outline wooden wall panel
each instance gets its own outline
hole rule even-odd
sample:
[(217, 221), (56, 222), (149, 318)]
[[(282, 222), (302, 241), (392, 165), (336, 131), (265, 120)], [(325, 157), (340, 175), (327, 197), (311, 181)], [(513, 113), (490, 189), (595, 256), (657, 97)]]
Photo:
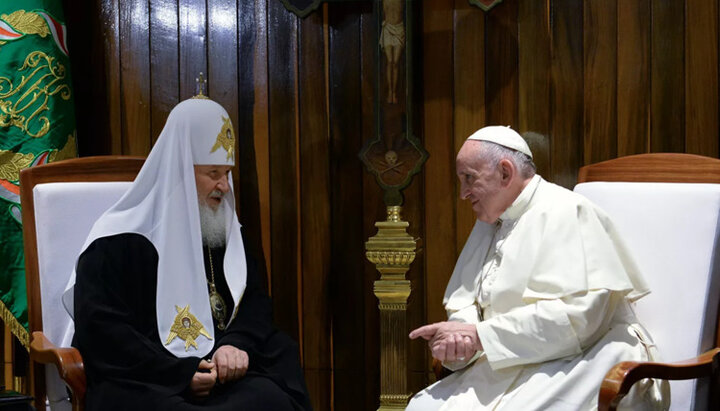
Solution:
[(518, 1), (506, 1), (495, 7), (492, 12), (486, 14), (485, 43), (492, 46), (485, 48), (485, 66), (487, 125), (505, 125), (518, 129), (518, 28), (517, 24), (518, 10)]
[[(261, 244), (267, 266), (268, 284), (272, 282), (270, 212), (270, 172), (269, 149), (269, 95), (267, 74), (268, 70), (267, 47), (267, 0), (256, 0), (252, 2), (241, 2), (240, 15), (240, 54), (239, 58), (240, 96), (240, 116), (245, 120), (237, 127), (244, 132), (240, 136), (252, 139), (255, 157), (249, 167), (254, 167), (257, 178), (254, 182), (257, 187), (257, 215), (247, 224), (254, 224), (261, 229), (253, 231), (258, 235), (262, 234)], [(252, 174), (251, 170), (245, 175)]]
[(301, 307), (299, 298), (300, 264), (299, 190), (298, 133), (297, 127), (298, 113), (296, 90), (297, 72), (297, 19), (286, 11), (281, 2), (269, 1), (267, 11), (269, 20), (275, 23), (268, 28), (268, 81), (269, 115), (272, 120), (269, 125), (270, 164), (271, 234), (271, 262), (273, 270), (272, 292), (273, 296), (275, 320), (278, 326), (299, 342), (303, 353), (302, 325), (299, 311)]
[(582, 163), (583, 133), (583, 24), (583, 3), (572, 0), (552, 0), (551, 25), (552, 71), (551, 98), (552, 112), (551, 119), (552, 129), (551, 152), (551, 181), (567, 187), (574, 185), (578, 168)]
[(617, 156), (637, 154), (647, 152), (649, 147), (650, 137), (650, 21), (650, 0), (630, 0), (617, 3), (617, 118)]
[[(404, 190), (403, 219), (409, 222), (408, 233), (413, 237), (421, 240), (417, 245), (419, 253), (406, 275), (407, 279), (411, 281), (412, 293), (408, 299), (407, 314), (407, 325), (408, 331), (418, 327), (426, 323), (426, 301), (424, 297), (426, 293), (425, 275), (424, 242), (427, 238), (425, 225), (424, 212), (425, 187), (423, 183), (424, 179), (423, 172), (414, 177), (409, 186)], [(409, 79), (406, 81), (413, 86), (408, 92), (407, 104), (408, 110), (408, 127), (412, 128), (412, 135), (422, 141), (424, 140), (422, 126), (422, 71), (422, 42), (417, 40), (421, 31), (418, 31), (418, 35), (406, 44), (406, 52), (407, 64), (412, 67)], [(427, 377), (427, 348), (408, 342), (408, 389), (412, 392), (418, 391), (426, 385)], [(421, 30), (422, 4), (415, 2), (407, 2), (406, 7), (406, 27), (410, 27), (416, 30)]]
[(153, 143), (157, 140), (165, 124), (168, 114), (179, 101), (179, 84), (178, 73), (179, 67), (178, 54), (179, 50), (178, 35), (178, 17), (177, 0), (150, 0), (150, 32), (152, 36), (150, 44), (150, 88), (151, 114), (151, 138)]
[(684, 134), (685, 126), (684, 36), (685, 19), (684, 3), (680, 1), (653, 0), (651, 14), (651, 137), (650, 146), (652, 152), (683, 152), (685, 148)]
[[(105, 59), (106, 45), (103, 40), (104, 27), (103, 20), (97, 17), (103, 14), (100, 2), (89, 2), (85, 7), (79, 8), (72, 13), (65, 13), (66, 26), (74, 28), (68, 31), (68, 46), (72, 61), (71, 71), (73, 91), (76, 108), (92, 107), (76, 112), (76, 121), (79, 155), (84, 156), (98, 152), (111, 152), (110, 128), (108, 115), (109, 111), (107, 97), (106, 63)], [(68, 10), (74, 3), (70, 0), (63, 0), (63, 9)]]
[(365, 381), (357, 378), (358, 367), (357, 359), (363, 357), (364, 342), (359, 332), (365, 327), (363, 306), (365, 300), (359, 291), (364, 289), (364, 260), (362, 166), (357, 156), (362, 146), (362, 123), (360, 115), (362, 111), (361, 90), (361, 21), (359, 17), (363, 12), (361, 2), (350, 2), (342, 6), (328, 4), (328, 59), (335, 63), (328, 66), (329, 96), (330, 157), (331, 216), (330, 220), (332, 252), (330, 281), (333, 337), (334, 405), (336, 409), (360, 410), (364, 408)]
[(584, 165), (615, 158), (617, 154), (617, 37), (617, 2), (610, 2), (602, 0), (591, 0), (585, 2), (583, 26), (593, 30), (583, 30), (584, 36), (583, 52), (584, 58), (584, 130), (583, 134), (584, 140)]
[[(425, 228), (423, 215), (424, 201), (424, 189), (422, 175), (419, 175), (404, 191), (403, 219), (409, 222), (408, 232), (412, 237), (422, 240), (418, 243), (419, 253), (406, 275), (407, 279), (411, 281), (412, 292), (408, 300), (407, 317), (407, 324), (408, 332), (427, 323), (426, 314), (426, 301), (424, 297), (427, 293), (425, 278), (425, 262), (424, 255), (426, 251), (424, 243), (427, 238)], [(408, 376), (408, 389), (413, 392), (417, 392), (427, 385), (428, 369), (428, 352), (426, 344), (411, 344), (408, 340), (408, 368), (410, 372)]]
[[(256, 87), (256, 72), (254, 55), (260, 46), (266, 46), (266, 42), (261, 42), (258, 38), (256, 26), (265, 27), (257, 22), (265, 20), (265, 8), (257, 9), (254, 2), (239, 2), (237, 10), (237, 44), (233, 46), (237, 54), (237, 121), (235, 125), (238, 141), (238, 173), (236, 181), (239, 210), (239, 217), (248, 241), (246, 247), (259, 261), (262, 271), (267, 277), (268, 290), (270, 286), (270, 274), (266, 267), (270, 250), (269, 191), (269, 174), (267, 149), (268, 145), (267, 122), (256, 125), (255, 106), (259, 106), (267, 114), (267, 88)], [(264, 100), (256, 99), (256, 94), (263, 94)], [(264, 130), (257, 137), (254, 130)], [(264, 203), (268, 208), (261, 208)], [(263, 103), (256, 104), (258, 100)]]
[[(454, 133), (452, 141), (454, 156), (458, 152), (467, 137), (480, 128), (486, 125), (485, 70), (485, 16), (482, 11), (463, 0), (455, 0), (453, 75), (458, 81), (454, 81)], [(456, 210), (456, 232), (455, 249), (458, 256), (474, 224), (475, 217), (467, 202), (459, 200), (459, 185), (456, 177), (454, 181), (455, 186)]]
[[(454, 23), (453, 0), (434, 0), (423, 2), (423, 13), (425, 17), (423, 31), (423, 44), (424, 48), (423, 71), (434, 74), (423, 78), (424, 103), (423, 112), (425, 149), (432, 153), (425, 166), (424, 181), (426, 192), (424, 200), (426, 236), (424, 240), (424, 257), (428, 271), (437, 274), (425, 278), (426, 293), (427, 321), (433, 322), (445, 320), (442, 302), (445, 287), (450, 277), (457, 256), (455, 247), (456, 237), (454, 228), (455, 218), (455, 154), (454, 145), (448, 143), (448, 136), (453, 136), (453, 67), (448, 62), (453, 60), (453, 27)], [(425, 347), (424, 339), (415, 343)]]
[(317, 377), (307, 382), (314, 395), (314, 406), (318, 409), (331, 409), (331, 373), (333, 362), (331, 326), (331, 293), (330, 288), (331, 234), (330, 229), (331, 217), (329, 135), (327, 116), (325, 61), (325, 38), (323, 13), (319, 12), (310, 15), (299, 22), (298, 74), (300, 157), (300, 179), (301, 239), (301, 284), (304, 361), (305, 372), (315, 371)]
[[(405, 277), (411, 282), (412, 293), (408, 299), (407, 314), (407, 332), (427, 323), (426, 315), (427, 311), (424, 297), (427, 293), (425, 281), (425, 244), (426, 236), (424, 211), (426, 200), (423, 171), (415, 176), (410, 184), (403, 192), (403, 219), (410, 223), (407, 231), (412, 237), (420, 240), (417, 244), (418, 254)], [(422, 101), (421, 77), (422, 69), (422, 42), (414, 41), (406, 45), (412, 54), (408, 62), (413, 67), (412, 72), (414, 76), (411, 86), (411, 95), (406, 106), (411, 107), (408, 114), (412, 129), (412, 135), (423, 142), (422, 118), (421, 114), (423, 106)], [(417, 344), (410, 344), (408, 340), (408, 390), (415, 393), (426, 386), (428, 372), (427, 365), (427, 347), (423, 347)], [(410, 8), (407, 19), (409, 27), (422, 27), (422, 4), (410, 1), (406, 7)]]
[(196, 79), (201, 71), (207, 79), (208, 72), (207, 65), (207, 9), (205, 1), (187, 0), (178, 0), (179, 42), (179, 70), (180, 100), (185, 100), (197, 94), (196, 85)]
[[(207, 10), (207, 71), (206, 76), (208, 81), (207, 94), (226, 109), (238, 137), (238, 98), (239, 94), (238, 83), (238, 21), (236, 4), (221, 0), (207, 0), (206, 6)], [(239, 160), (240, 150), (238, 149), (235, 154), (236, 163), (232, 170), (233, 177), (237, 181), (243, 167)], [(235, 199), (241, 216), (244, 212), (240, 200), (242, 193), (236, 192)]]
[(207, 13), (208, 17), (207, 26), (208, 69), (207, 73), (208, 85), (208, 93), (213, 99), (224, 107), (230, 116), (233, 125), (237, 128), (238, 120), (238, 98), (239, 94), (238, 85), (238, 21), (236, 4), (221, 0), (207, 0)]
[(147, 3), (134, 4), (126, 2), (119, 2), (120, 58), (122, 89), (121, 95), (122, 125), (122, 152), (131, 155), (144, 155), (149, 152), (151, 146), (150, 129), (150, 88), (147, 80), (150, 76), (149, 49), (149, 12)]
[(550, 102), (550, 94), (551, 64), (549, 0), (521, 0), (519, 4), (518, 17), (518, 130), (527, 140), (533, 155), (533, 159), (538, 171), (541, 175), (549, 175), (550, 169), (550, 115), (551, 111)]
[[(453, 136), (453, 66), (447, 63), (453, 60), (453, 35), (454, 17), (452, 0), (435, 0), (422, 3), (423, 50), (422, 71), (433, 75), (423, 77), (422, 90), (424, 94), (422, 112), (425, 149), (432, 154), (425, 165), (424, 182), (425, 190), (435, 194), (424, 201), (425, 221), (425, 236), (423, 240), (423, 259), (428, 270), (434, 272), (435, 276), (424, 276), (424, 286), (427, 291), (423, 299), (417, 293), (411, 298), (415, 301), (423, 300), (426, 311), (422, 322), (409, 324), (409, 330), (428, 322), (442, 321), (445, 317), (445, 311), (442, 306), (442, 299), (455, 259), (455, 232), (451, 224), (455, 219), (455, 155), (453, 146), (448, 144), (448, 136)], [(422, 387), (427, 379), (426, 372), (430, 357), (427, 353), (427, 342), (421, 338), (410, 342), (410, 348), (417, 358), (426, 364), (411, 376), (409, 382), (410, 386)], [(412, 289), (413, 294), (419, 290)]]
[[(122, 143), (122, 118), (121, 93), (122, 87), (121, 83), (120, 54), (120, 16), (118, 0), (101, 0), (100, 10), (103, 27), (102, 31), (105, 47), (105, 67), (104, 77), (107, 82), (107, 97), (109, 133), (111, 152), (106, 154), (120, 155), (124, 154)], [(93, 107), (93, 102), (89, 102), (87, 107)], [(82, 109), (76, 111), (82, 113)], [(78, 140), (82, 139), (79, 135)]]
[[(362, 290), (364, 298), (364, 317), (363, 321), (364, 333), (362, 340), (364, 346), (365, 376), (362, 382), (358, 381), (356, 375), (348, 371), (336, 371), (335, 386), (341, 391), (340, 385), (347, 382), (364, 385), (364, 410), (376, 410), (379, 406), (380, 350), (380, 341), (378, 299), (374, 296), (374, 281), (380, 277), (375, 267), (362, 256), (363, 278)], [(375, 107), (377, 73), (377, 50), (378, 44), (377, 11), (370, 2), (363, 2), (362, 7), (360, 29), (360, 46), (361, 118), (362, 142), (375, 137), (376, 114)], [(362, 179), (362, 199), (363, 219), (360, 245), (364, 248), (364, 240), (376, 234), (374, 223), (387, 218), (382, 196), (382, 192), (377, 185), (374, 176), (361, 170)], [(338, 394), (336, 398), (337, 410), (342, 409), (342, 405), (356, 400), (343, 399)], [(342, 381), (340, 372), (344, 373)]]
[(685, 47), (685, 71), (689, 74), (685, 77), (686, 95), (686, 121), (685, 128), (686, 152), (714, 157), (718, 157), (718, 124), (718, 63), (718, 3), (713, 1), (688, 1), (686, 5), (687, 21), (691, 23), (686, 26)]
[[(335, 389), (332, 405), (337, 409), (360, 410), (365, 408), (365, 381), (359, 381), (354, 375), (357, 371), (357, 358), (363, 356), (365, 342), (358, 333), (364, 326), (364, 309), (345, 310), (340, 307), (362, 307), (365, 299), (356, 290), (363, 290), (363, 254), (362, 219), (347, 218), (352, 215), (362, 216), (363, 193), (361, 164), (356, 159), (362, 143), (362, 123), (359, 115), (361, 104), (361, 19), (362, 11), (359, 4), (355, 3), (342, 7), (327, 5), (328, 46), (327, 53), (328, 60), (337, 62), (327, 67), (329, 85), (330, 161), (332, 196), (331, 240), (332, 248), (330, 288), (331, 292), (330, 305), (332, 313), (333, 361), (333, 381)], [(349, 264), (355, 260), (360, 264)]]

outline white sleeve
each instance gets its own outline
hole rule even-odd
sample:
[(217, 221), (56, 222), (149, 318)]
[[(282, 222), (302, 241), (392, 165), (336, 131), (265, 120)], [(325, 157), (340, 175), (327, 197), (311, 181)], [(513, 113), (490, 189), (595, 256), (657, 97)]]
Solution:
[(507, 313), (495, 316), (477, 324), (477, 332), (491, 367), (495, 370), (517, 365), (537, 363), (582, 353), (582, 348), (591, 344), (604, 334), (616, 307), (617, 298), (611, 298), (614, 293), (604, 289), (591, 291), (581, 296), (572, 296), (559, 299), (543, 300), (514, 309)]
[(460, 310), (452, 312), (448, 317), (448, 321), (458, 321), (464, 323), (476, 325), (480, 323), (480, 317), (479, 319), (478, 309), (476, 304), (472, 304)]

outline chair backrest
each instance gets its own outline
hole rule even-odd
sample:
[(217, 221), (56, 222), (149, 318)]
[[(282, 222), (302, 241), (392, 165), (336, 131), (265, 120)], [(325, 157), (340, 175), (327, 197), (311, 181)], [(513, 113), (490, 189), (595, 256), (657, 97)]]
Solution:
[[(58, 346), (66, 346), (70, 344), (73, 332), (72, 321), (63, 306), (61, 298), (82, 247), (93, 224), (102, 213), (115, 203), (129, 187), (145, 159), (113, 156), (80, 158), (53, 163), (24, 170), (21, 174), (21, 195), (28, 304), (28, 320), (30, 333), (41, 330), (51, 342)], [(58, 404), (68, 396), (54, 366), (49, 366), (44, 370), (34, 364), (31, 368), (31, 391), (37, 399), (45, 395), (46, 388), (51, 405)]]
[[(631, 250), (653, 293), (633, 304), (638, 319), (648, 329), (656, 343), (663, 361), (677, 361), (691, 358), (718, 345), (718, 308), (720, 293), (720, 173), (720, 160), (685, 154), (669, 154), (665, 153), (630, 156), (582, 167), (575, 191), (587, 197), (610, 215), (621, 235)], [(672, 410), (705, 409), (706, 385), (690, 381), (671, 381)]]

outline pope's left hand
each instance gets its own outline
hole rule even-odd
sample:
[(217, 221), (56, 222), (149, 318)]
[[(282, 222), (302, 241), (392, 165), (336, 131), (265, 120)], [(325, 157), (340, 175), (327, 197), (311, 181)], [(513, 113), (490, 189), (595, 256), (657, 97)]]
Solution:
[(249, 364), (249, 358), (246, 352), (230, 345), (223, 345), (216, 350), (212, 358), (212, 362), (216, 365), (219, 383), (223, 383), (236, 380), (244, 376), (247, 371)]

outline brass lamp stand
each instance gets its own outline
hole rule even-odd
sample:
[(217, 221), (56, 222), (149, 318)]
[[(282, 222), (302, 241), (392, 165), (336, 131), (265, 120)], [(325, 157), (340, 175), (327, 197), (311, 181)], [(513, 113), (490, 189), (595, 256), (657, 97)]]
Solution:
[(405, 279), (405, 274), (415, 258), (417, 241), (407, 233), (409, 223), (400, 219), (401, 206), (387, 206), (387, 220), (374, 223), (379, 231), (366, 242), (366, 256), (376, 267), (380, 274), (380, 279), (374, 282), (374, 293), (379, 300), (380, 318), (381, 364), (381, 380), (380, 411), (391, 410), (404, 410), (410, 396), (407, 380), (407, 323), (406, 319), (407, 301), (411, 291), (410, 281)]

